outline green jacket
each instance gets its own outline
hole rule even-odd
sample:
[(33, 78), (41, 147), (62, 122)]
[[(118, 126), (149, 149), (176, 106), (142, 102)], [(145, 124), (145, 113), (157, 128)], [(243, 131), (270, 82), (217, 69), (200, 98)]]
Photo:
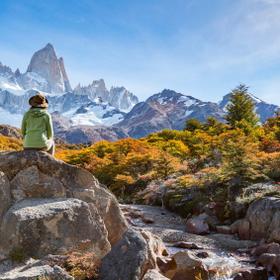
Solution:
[(45, 148), (50, 149), (53, 144), (53, 128), (51, 116), (46, 109), (38, 108), (32, 108), (26, 112), (23, 118), (22, 125), (22, 133), (24, 138), (24, 142), (23, 144), (25, 148)]

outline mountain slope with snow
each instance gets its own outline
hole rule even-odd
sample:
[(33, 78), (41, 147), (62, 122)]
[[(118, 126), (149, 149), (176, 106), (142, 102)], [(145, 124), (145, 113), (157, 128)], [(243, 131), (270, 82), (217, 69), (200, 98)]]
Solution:
[(201, 121), (205, 121), (210, 115), (222, 121), (224, 112), (216, 103), (204, 102), (191, 96), (189, 96), (166, 89), (160, 93), (153, 95), (144, 102), (138, 103), (125, 117), (125, 119), (116, 125), (122, 128), (132, 137), (136, 137), (137, 138), (145, 136), (150, 133), (158, 131), (166, 128), (171, 129), (183, 129), (185, 125), (186, 119), (195, 118)]
[(11, 68), (0, 63), (0, 123), (13, 125), (19, 127), (24, 112), (29, 109), (28, 100), (38, 90), (47, 96), (50, 104), (49, 109), (51, 113), (55, 112), (68, 120), (71, 126), (85, 125), (90, 126), (110, 126), (120, 121), (124, 118), (125, 112), (130, 110), (138, 101), (138, 98), (123, 87), (116, 88), (121, 90), (121, 95), (118, 91), (108, 90), (103, 79), (94, 81), (88, 86), (78, 86), (72, 91), (64, 63), (63, 58), (58, 58), (53, 46), (48, 43), (45, 47), (34, 53), (32, 57), (26, 72), (22, 73), (17, 69), (14, 73)]
[[(122, 86), (108, 89), (103, 79), (95, 80), (87, 86), (78, 85), (72, 90), (64, 63), (63, 58), (58, 58), (52, 45), (48, 44), (43, 48), (33, 54), (26, 73), (22, 73), (17, 69), (14, 73), (11, 68), (0, 63), (0, 124), (8, 124), (13, 126), (20, 127), (22, 117), (25, 111), (29, 109), (28, 102), (29, 98), (39, 90), (47, 96), (50, 105), (48, 110), (53, 114), (56, 135), (72, 143), (95, 141), (102, 139), (114, 140), (128, 136), (138, 138), (163, 129), (183, 129), (187, 119), (194, 118), (204, 122), (210, 115), (223, 122), (230, 95), (226, 95), (220, 103), (205, 102), (190, 96), (167, 89), (150, 97), (141, 103), (135, 95)], [(279, 110), (279, 106), (267, 103), (252, 95), (256, 107), (256, 111), (262, 122), (274, 115), (275, 111)]]

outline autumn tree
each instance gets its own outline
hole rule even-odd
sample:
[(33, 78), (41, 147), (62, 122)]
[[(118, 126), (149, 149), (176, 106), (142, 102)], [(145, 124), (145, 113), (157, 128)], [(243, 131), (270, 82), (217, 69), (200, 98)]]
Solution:
[(227, 133), (223, 134), (220, 140), (222, 144), (221, 143), (221, 148), (223, 156), (222, 163), (222, 173), (226, 181), (228, 181), (233, 185), (244, 186), (249, 183), (256, 181), (261, 178), (260, 165), (259, 161), (257, 157), (258, 149), (258, 144), (252, 139), (248, 136), (246, 136), (242, 130), (238, 129)]
[(252, 127), (256, 126), (258, 122), (258, 118), (254, 110), (255, 106), (253, 101), (248, 91), (248, 86), (242, 84), (231, 91), (230, 96), (229, 104), (226, 106), (227, 114), (225, 118), (229, 125), (234, 128), (240, 127), (241, 128), (246, 128), (246, 126)]
[(192, 118), (193, 119), (188, 119), (186, 122), (185, 126), (185, 130), (190, 131), (194, 131), (198, 129), (201, 129), (202, 128), (202, 124), (199, 120)]

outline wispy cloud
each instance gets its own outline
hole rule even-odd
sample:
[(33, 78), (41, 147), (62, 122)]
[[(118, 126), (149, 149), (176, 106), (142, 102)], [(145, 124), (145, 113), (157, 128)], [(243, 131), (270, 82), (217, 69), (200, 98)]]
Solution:
[(199, 0), (145, 0), (139, 1), (119, 0), (98, 1), (82, 0), (78, 2), (74, 0), (48, 1), (23, 0), (19, 2), (3, 0), (6, 4), (1, 13), (1, 0), (0, 5), (0, 30), (2, 38), (0, 49), (0, 60), (15, 67), (20, 66), (24, 71), (33, 52), (50, 41), (55, 45), (59, 55), (63, 55), (73, 86), (79, 82), (86, 84), (95, 79), (103, 77), (111, 85), (123, 84), (143, 99), (166, 87), (190, 94), (206, 100), (216, 100), (240, 82), (247, 82), (257, 94), (269, 101), (280, 104), (277, 94), (280, 90), (280, 85), (276, 79), (280, 74), (280, 0), (213, 0), (209, 1)]

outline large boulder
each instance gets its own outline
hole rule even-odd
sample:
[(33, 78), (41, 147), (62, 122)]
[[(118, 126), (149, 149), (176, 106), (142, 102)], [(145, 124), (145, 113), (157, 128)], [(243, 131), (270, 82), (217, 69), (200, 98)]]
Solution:
[(100, 272), (100, 280), (113, 280), (126, 279), (135, 280), (142, 279), (148, 270), (153, 269), (157, 269), (157, 258), (159, 258), (166, 254), (166, 250), (162, 242), (159, 238), (144, 230), (138, 231), (131, 229), (129, 229), (124, 235), (122, 239), (113, 247), (111, 251), (102, 261)]
[(110, 251), (110, 245), (107, 239), (106, 229), (100, 220), (97, 210), (95, 210), (96, 214), (93, 216), (88, 204), (78, 199), (25, 199), (15, 204), (8, 210), (3, 219), (0, 234), (2, 249), (6, 253), (10, 255), (16, 252), (20, 252), (24, 255), (39, 258), (49, 253), (62, 254), (75, 250), (82, 250), (83, 247), (88, 251), (94, 251), (97, 256), (102, 257)]
[(264, 239), (270, 242), (280, 242), (280, 198), (274, 197), (264, 197), (258, 200), (257, 200), (250, 205), (247, 211), (246, 217), (232, 225), (232, 231), (238, 233), (240, 237), (244, 239), (259, 240)]
[(111, 245), (116, 244), (127, 230), (128, 226), (115, 197), (92, 176), (88, 171), (65, 163), (54, 158), (45, 152), (29, 151), (22, 152), (0, 153), (0, 224), (1, 228), (0, 249), (0, 258), (6, 256), (13, 250), (24, 250), (24, 254), (41, 256), (47, 253), (53, 253), (66, 252), (75, 249), (82, 250), (78, 247), (94, 250), (97, 256), (101, 258), (110, 251)]

